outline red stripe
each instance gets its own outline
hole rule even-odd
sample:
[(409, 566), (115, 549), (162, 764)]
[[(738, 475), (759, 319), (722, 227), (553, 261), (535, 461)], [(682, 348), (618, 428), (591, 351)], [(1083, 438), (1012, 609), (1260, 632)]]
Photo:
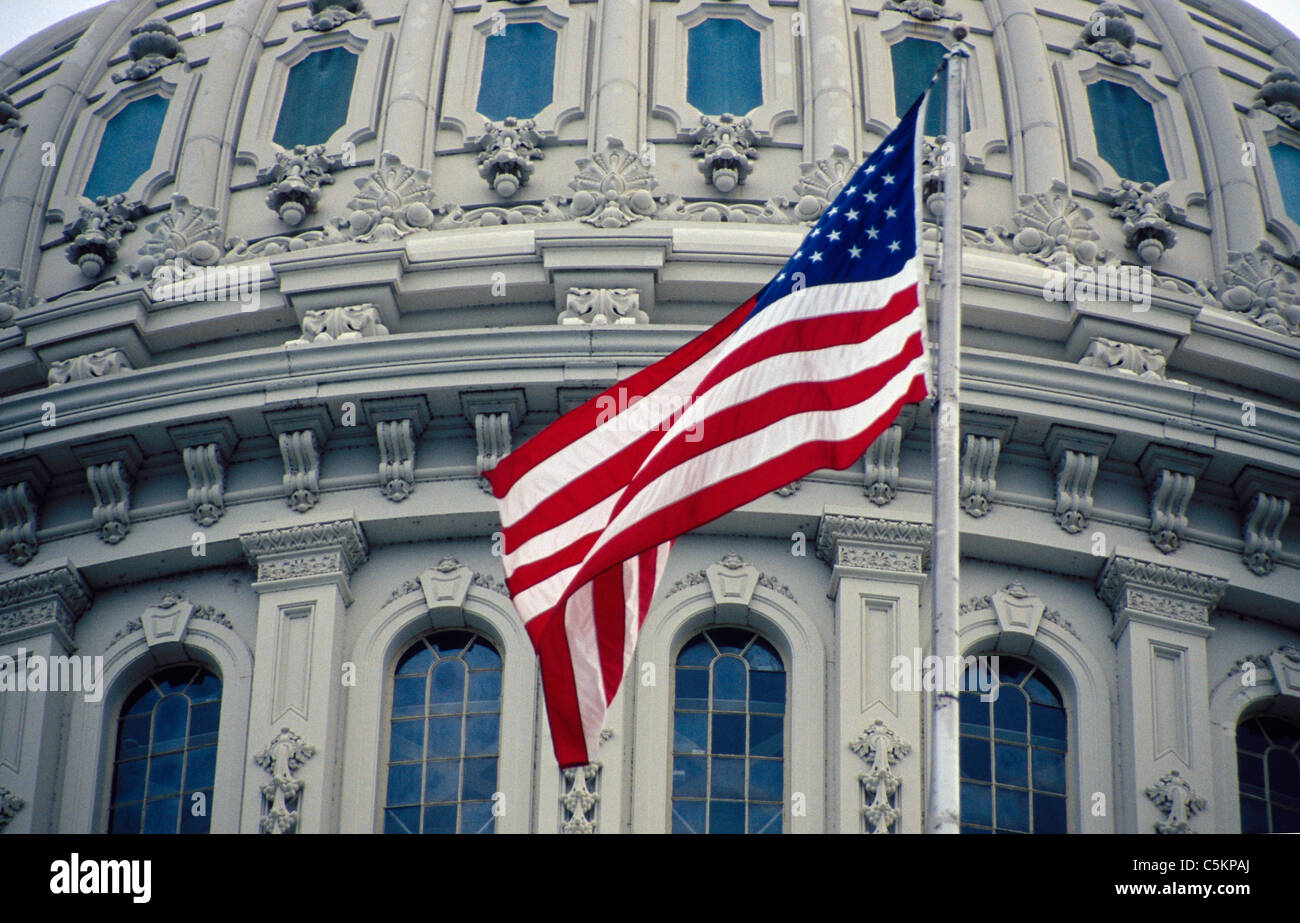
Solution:
[(621, 496), (611, 517), (611, 521), (644, 489), (679, 465), (739, 438), (752, 433), (794, 414), (845, 409), (862, 401), (864, 397), (878, 392), (925, 351), (921, 334), (919, 330), (907, 340), (899, 354), (878, 365), (844, 378), (813, 383), (801, 382), (787, 384), (740, 403), (730, 405), (703, 420), (697, 431), (703, 436), (698, 442), (687, 442), (683, 433), (644, 466)]
[(886, 303), (878, 308), (865, 308), (814, 317), (797, 317), (769, 329), (722, 358), (704, 378), (694, 393), (697, 397), (740, 370), (762, 360), (778, 354), (808, 351), (866, 341), (880, 331), (910, 314), (918, 305), (918, 285), (914, 283), (892, 295)]
[(530, 621), (526, 627), (538, 655), (544, 690), (546, 709), (557, 759), (561, 768), (589, 763), (581, 722), (575, 682), (566, 633), (563, 627), (563, 602), (559, 607)]
[(805, 443), (781, 455), (684, 496), (605, 542), (577, 575), (562, 600), (609, 562), (623, 560), (647, 548), (701, 526), (798, 478), (818, 469), (843, 469), (854, 463), (894, 420), (904, 404), (922, 401), (927, 395), (924, 375), (917, 374), (912, 380), (906, 392), (862, 433), (843, 441), (821, 441)]
[(524, 473), (594, 429), (602, 412), (596, 408), (601, 397), (617, 394), (617, 388), (626, 388), (628, 392), (648, 395), (706, 354), (742, 324), (755, 304), (761, 290), (722, 320), (664, 358), (618, 383), (562, 417), (538, 433), (501, 461), (486, 475), (497, 498), (504, 497)]
[(638, 576), (638, 586), (639, 594), (637, 611), (638, 617), (638, 628), (643, 622), (653, 601), (660, 549), (656, 547), (648, 550), (641, 555), (638, 560), (639, 571)]
[(592, 582), (596, 634), (604, 697), (607, 704), (616, 692), (622, 679), (626, 621), (623, 567), (621, 562), (600, 573)]
[(568, 567), (581, 563), (586, 554), (599, 539), (605, 522), (596, 530), (573, 540), (550, 555), (519, 566), (507, 576), (507, 582), (513, 597), (518, 594)]

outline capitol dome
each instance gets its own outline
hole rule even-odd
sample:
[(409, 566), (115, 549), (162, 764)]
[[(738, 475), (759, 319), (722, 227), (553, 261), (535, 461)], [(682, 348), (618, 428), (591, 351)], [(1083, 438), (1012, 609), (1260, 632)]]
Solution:
[[(970, 47), (963, 174), (962, 653), (996, 660), (997, 710), (967, 692), (962, 706), (962, 827), (975, 832), (1300, 832), (1300, 518), (1289, 514), (1300, 495), (1300, 40), (1242, 0), (532, 0), (114, 0), (53, 26), (0, 56), (0, 832), (922, 832), (928, 695), (897, 678), (930, 641), (931, 404), (911, 405), (851, 469), (813, 474), (678, 540), (593, 764), (557, 770), (533, 651), (503, 582), (498, 511), (483, 476), (505, 455), (563, 414), (683, 344), (762, 288), (927, 83), (961, 24)], [(946, 141), (939, 105), (926, 118), (924, 261), (937, 274)]]

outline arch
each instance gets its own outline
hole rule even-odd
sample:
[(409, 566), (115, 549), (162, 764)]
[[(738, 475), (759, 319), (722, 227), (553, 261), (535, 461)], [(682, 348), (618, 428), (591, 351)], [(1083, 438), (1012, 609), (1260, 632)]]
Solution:
[(222, 697), (210, 831), (214, 833), (235, 833), (239, 831), (252, 686), (253, 657), (251, 648), (232, 628), (211, 619), (191, 619), (181, 639), (148, 645), (144, 631), (136, 630), (114, 640), (104, 653), (104, 697), (96, 704), (73, 698), (60, 830), (64, 832), (105, 832), (116, 743), (116, 721), (126, 697), (150, 675), (170, 665), (194, 661), (211, 668), (222, 682)]
[[(371, 677), (348, 690), (342, 790), (350, 793), (341, 808), (340, 831), (346, 833), (375, 833), (381, 829), (381, 788), (390, 720), (391, 674), (398, 658), (418, 638), (442, 629), (466, 628), (481, 633), (496, 647), (503, 661), (498, 788), (505, 795), (507, 809), (495, 828), (500, 834), (529, 832), (535, 745), (535, 716), (538, 684), (534, 652), (522, 622), (505, 594), (471, 583), (460, 605), (440, 605), (434, 610), (418, 581), (412, 586), (386, 604), (364, 623), (350, 655), (359, 677)], [(463, 579), (470, 580), (467, 567)]]
[[(1110, 671), (1073, 636), (1053, 622), (1043, 620), (1031, 639), (1020, 633), (1004, 632), (992, 608), (981, 608), (963, 617), (959, 633), (959, 647), (963, 654), (1004, 653), (1036, 664), (1056, 685), (1064, 698), (1068, 725), (1067, 789), (1070, 795), (1067, 820), (1069, 832), (1094, 833), (1114, 833), (1114, 810), (1117, 798), (1112, 759)], [(1096, 792), (1106, 797), (1105, 815), (1093, 816), (1091, 799)]]
[[(647, 618), (638, 641), (638, 663), (655, 665), (655, 684), (636, 686), (633, 797), (633, 832), (664, 833), (670, 831), (673, 705), (669, 675), (683, 646), (705, 628), (723, 626), (745, 627), (757, 632), (778, 650), (790, 681), (786, 711), (785, 830), (796, 833), (825, 830), (825, 724), (826, 680), (824, 643), (808, 615), (792, 600), (757, 585), (746, 609), (736, 606), (718, 607), (708, 584), (695, 584), (656, 604)], [(800, 794), (809, 811), (792, 816), (790, 802)]]

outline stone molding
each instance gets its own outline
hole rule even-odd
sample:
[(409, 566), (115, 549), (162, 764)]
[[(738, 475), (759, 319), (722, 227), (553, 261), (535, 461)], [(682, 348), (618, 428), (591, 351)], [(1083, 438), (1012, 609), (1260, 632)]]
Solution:
[(1226, 591), (1229, 582), (1222, 578), (1165, 565), (1112, 554), (1098, 576), (1096, 586), (1097, 595), (1112, 611), (1115, 621), (1112, 638), (1117, 638), (1131, 619), (1209, 636), (1209, 615)]
[(56, 627), (62, 632), (65, 643), (70, 644), (77, 621), (92, 604), (92, 591), (73, 565), (65, 561), (43, 570), (25, 574), (0, 582), (0, 638), (25, 637)]
[(256, 568), (257, 576), (253, 588), (261, 593), (297, 585), (312, 585), (337, 580), (346, 600), (351, 603), (351, 596), (348, 584), (351, 576), (368, 558), (368, 545), (360, 524), (354, 519), (343, 519), (245, 532), (240, 534), (240, 541), (249, 564)]

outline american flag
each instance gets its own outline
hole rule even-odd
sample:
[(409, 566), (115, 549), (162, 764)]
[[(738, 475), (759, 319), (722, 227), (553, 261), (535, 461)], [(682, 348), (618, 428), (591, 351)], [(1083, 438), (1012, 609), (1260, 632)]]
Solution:
[(555, 752), (561, 768), (592, 761), (606, 714), (633, 657), (638, 632), (653, 602), (673, 539), (820, 468), (843, 469), (853, 464), (907, 404), (927, 397), (924, 306), (920, 295), (918, 102), (864, 164), (855, 171), (780, 272), (755, 296), (686, 345), (558, 419), (504, 459), (488, 475), (501, 510), (507, 583), (539, 657)]

